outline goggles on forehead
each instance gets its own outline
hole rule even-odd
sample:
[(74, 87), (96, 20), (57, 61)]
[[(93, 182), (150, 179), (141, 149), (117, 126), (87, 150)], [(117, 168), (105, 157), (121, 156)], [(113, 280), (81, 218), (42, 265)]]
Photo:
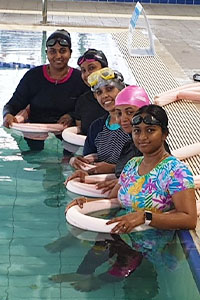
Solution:
[(84, 61), (88, 60), (92, 60), (99, 61), (101, 64), (101, 62), (103, 63), (104, 62), (104, 64), (107, 64), (107, 61), (105, 61), (107, 59), (104, 59), (104, 57), (97, 53), (96, 54), (96, 50), (95, 52), (90, 51), (90, 52), (84, 54), (78, 58), (77, 64), (80, 66)]
[(80, 66), (83, 62), (87, 60), (94, 59), (95, 61), (95, 54), (93, 53), (87, 53), (79, 57), (78, 61), (77, 62), (78, 65)]
[(91, 74), (90, 75), (88, 78), (88, 83), (89, 83), (91, 87), (93, 87), (98, 84), (99, 81), (101, 81), (101, 79), (106, 80), (114, 79), (116, 77), (114, 71), (112, 69), (108, 68), (104, 68), (102, 69), (101, 69)]
[(160, 121), (155, 118), (155, 117), (151, 115), (147, 115), (143, 117), (140, 115), (136, 115), (138, 116), (133, 117), (132, 121), (132, 125), (135, 126), (141, 124), (142, 122), (148, 125), (158, 125), (162, 127), (162, 125)]
[(69, 44), (67, 40), (65, 39), (55, 38), (55, 39), (53, 38), (46, 42), (46, 47), (51, 47), (53, 46), (57, 43), (59, 43), (60, 46), (69, 47)]

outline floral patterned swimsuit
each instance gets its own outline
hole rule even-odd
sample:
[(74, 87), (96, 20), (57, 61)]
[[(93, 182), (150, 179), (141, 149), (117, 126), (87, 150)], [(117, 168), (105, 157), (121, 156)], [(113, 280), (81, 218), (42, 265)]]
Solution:
[[(160, 213), (168, 211), (174, 208), (172, 197), (174, 193), (185, 190), (190, 188), (194, 188), (194, 183), (192, 174), (185, 164), (178, 160), (177, 158), (171, 156), (166, 158), (158, 164), (148, 173), (142, 176), (138, 174), (138, 169), (144, 157), (135, 157), (128, 161), (121, 174), (119, 179), (119, 183), (121, 186), (118, 193), (118, 197), (127, 213), (142, 209), (142, 210), (146, 209), (156, 213)], [(164, 248), (173, 238), (174, 234), (174, 230), (161, 230), (151, 228), (153, 229), (140, 232), (134, 232), (129, 235), (131, 239), (133, 249), (141, 253), (150, 261), (154, 264), (160, 266), (164, 263), (164, 264), (173, 269), (176, 264), (174, 257), (164, 252)]]
[(118, 197), (125, 209), (129, 212), (140, 209), (144, 209), (159, 213), (171, 210), (173, 207), (172, 197), (174, 193), (185, 190), (190, 188), (194, 188), (194, 183), (192, 174), (186, 165), (173, 156), (165, 158), (165, 159), (156, 165), (157, 166), (148, 173), (141, 176), (138, 173), (138, 169), (144, 157), (135, 157), (128, 161), (121, 174), (119, 179), (119, 183), (121, 186), (118, 193)]

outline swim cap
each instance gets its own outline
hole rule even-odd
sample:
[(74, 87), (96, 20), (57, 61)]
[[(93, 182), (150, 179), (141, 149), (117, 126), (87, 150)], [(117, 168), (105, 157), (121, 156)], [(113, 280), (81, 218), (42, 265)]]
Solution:
[(92, 49), (88, 49), (83, 55), (78, 58), (77, 64), (80, 66), (83, 62), (92, 60), (100, 62), (100, 63), (102, 67), (103, 68), (108, 66), (108, 62), (106, 57), (104, 53), (100, 50)]
[(112, 70), (111, 68), (105, 67), (107, 68), (103, 68), (89, 75), (88, 80), (89, 85), (90, 83), (91, 89), (94, 93), (95, 92), (100, 88), (104, 86), (114, 86), (121, 91), (125, 86), (123, 75), (120, 72)]
[(48, 38), (46, 42), (46, 47), (53, 46), (57, 41), (62, 40), (66, 41), (66, 43), (61, 46), (64, 46), (69, 47), (70, 51), (71, 49), (71, 40), (70, 33), (67, 31), (63, 29), (59, 30), (57, 30), (51, 34)]
[(143, 88), (138, 86), (132, 85), (133, 86), (129, 86), (122, 90), (117, 96), (115, 100), (115, 106), (126, 105), (126, 104), (133, 105), (139, 107), (139, 108), (150, 104), (150, 101), (148, 96), (146, 92)]

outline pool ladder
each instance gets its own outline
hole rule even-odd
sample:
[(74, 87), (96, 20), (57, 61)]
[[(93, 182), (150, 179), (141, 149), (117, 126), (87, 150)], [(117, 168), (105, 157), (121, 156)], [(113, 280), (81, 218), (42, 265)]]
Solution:
[(42, 0), (42, 24), (46, 24), (47, 22), (47, 0)]

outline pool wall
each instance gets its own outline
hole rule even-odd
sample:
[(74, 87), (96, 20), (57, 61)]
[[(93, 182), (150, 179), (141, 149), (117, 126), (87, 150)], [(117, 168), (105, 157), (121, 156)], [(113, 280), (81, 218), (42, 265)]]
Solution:
[(189, 231), (185, 230), (180, 230), (178, 233), (181, 243), (189, 264), (195, 281), (199, 291), (200, 293), (200, 256), (198, 251), (196, 247), (192, 237)]
[[(141, 0), (143, 1), (138, 1), (141, 3), (152, 4), (170, 4), (187, 5), (200, 5), (200, 0)], [(108, 1), (102, 0), (91, 0), (89, 1), (101, 2), (119, 3), (134, 3), (138, 2), (137, 0), (106, 0)], [(85, 0), (76, 0), (79, 1), (83, 1)], [(88, 2), (88, 1), (84, 1), (86, 2)]]

